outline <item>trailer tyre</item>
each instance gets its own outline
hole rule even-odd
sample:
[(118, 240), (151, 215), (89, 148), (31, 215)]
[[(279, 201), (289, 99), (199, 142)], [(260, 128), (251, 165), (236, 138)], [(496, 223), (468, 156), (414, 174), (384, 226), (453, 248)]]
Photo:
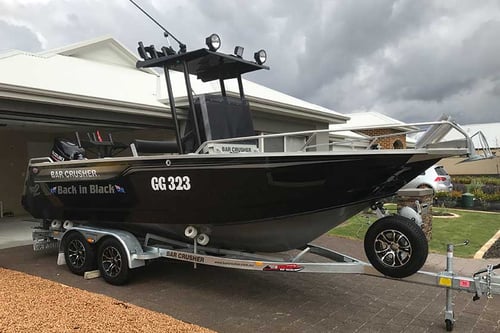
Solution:
[(404, 217), (395, 215), (381, 218), (372, 224), (367, 231), (364, 241), (365, 254), (370, 262), (378, 271), (387, 276), (397, 278), (403, 278), (411, 275), (415, 273), (422, 267), (426, 260), (428, 253), (428, 243), (425, 235), (421, 228), (414, 222)]
[(114, 238), (108, 238), (103, 240), (98, 249), (97, 263), (102, 277), (107, 282), (114, 285), (120, 285), (124, 284), (128, 281), (129, 275), (128, 259), (124, 249), (120, 242)]
[(454, 325), (453, 321), (449, 319), (446, 319), (445, 321), (446, 331), (450, 332), (453, 331)]
[(93, 246), (87, 242), (83, 235), (77, 232), (72, 232), (63, 238), (63, 247), (66, 264), (71, 272), (75, 274), (82, 275), (87, 271), (95, 270), (96, 266), (96, 259), (95, 250)]

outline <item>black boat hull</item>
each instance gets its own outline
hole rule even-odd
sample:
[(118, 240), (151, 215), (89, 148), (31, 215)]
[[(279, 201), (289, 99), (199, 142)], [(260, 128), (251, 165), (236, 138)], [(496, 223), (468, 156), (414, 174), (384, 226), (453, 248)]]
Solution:
[(374, 201), (393, 195), (399, 188), (440, 159), (438, 155), (416, 154), (412, 152), (369, 152), (364, 153), (340, 154), (323, 153), (246, 155), (237, 154), (165, 156), (160, 158), (124, 158), (32, 164), (28, 169), (26, 189), (23, 199), (24, 208), (36, 218), (68, 220), (129, 230), (137, 234), (154, 233), (185, 240), (184, 230), (189, 224), (210, 235), (210, 245), (240, 250), (274, 252), (300, 247), (351, 217)]

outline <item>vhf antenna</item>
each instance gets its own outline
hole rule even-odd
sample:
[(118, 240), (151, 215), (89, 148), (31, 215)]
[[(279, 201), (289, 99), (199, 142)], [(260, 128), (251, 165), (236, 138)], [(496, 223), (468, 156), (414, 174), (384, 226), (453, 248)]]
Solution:
[(134, 5), (141, 11), (156, 24), (164, 31), (164, 36), (168, 38), (169, 36), (171, 37), (178, 43), (179, 47), (179, 52), (181, 53), (185, 53), (186, 51), (186, 45), (181, 42), (165, 28), (157, 21), (136, 3), (132, 0), (128, 0)]

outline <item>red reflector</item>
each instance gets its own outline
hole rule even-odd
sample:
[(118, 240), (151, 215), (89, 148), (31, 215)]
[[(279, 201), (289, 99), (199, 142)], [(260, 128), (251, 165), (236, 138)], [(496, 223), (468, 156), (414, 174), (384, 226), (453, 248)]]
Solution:
[(438, 177), (440, 176), (436, 177), (435, 181), (437, 182), (440, 181), (446, 181), (446, 177)]
[(263, 268), (264, 271), (283, 271), (290, 272), (299, 271), (303, 269), (303, 267), (297, 264), (280, 264), (276, 265), (268, 265)]
[(459, 286), (465, 288), (470, 288), (470, 281), (464, 280), (459, 280)]

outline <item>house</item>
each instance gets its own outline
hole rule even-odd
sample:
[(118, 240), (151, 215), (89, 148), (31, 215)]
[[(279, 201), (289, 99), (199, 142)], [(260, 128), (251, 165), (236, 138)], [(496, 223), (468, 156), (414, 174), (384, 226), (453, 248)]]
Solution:
[[(110, 36), (106, 36), (47, 51), (36, 53), (14, 50), (0, 54), (0, 138), (0, 148), (2, 152), (0, 167), (0, 201), (5, 211), (20, 214), (24, 213), (20, 203), (27, 163), (30, 158), (49, 155), (55, 137), (75, 138), (75, 130), (83, 134), (97, 130), (112, 134), (115, 141), (129, 143), (133, 138), (163, 140), (173, 138), (174, 134), (172, 117), (167, 102), (166, 84), (163, 74), (151, 69), (136, 69), (136, 55)], [(293, 97), (244, 79), (245, 94), (249, 102), (256, 133), (269, 133), (327, 129), (329, 124), (343, 123), (349, 118), (333, 111)], [(186, 120), (181, 108), (187, 104), (182, 75), (172, 74), (176, 103), (180, 108), (180, 122)], [(265, 150), (301, 145), (307, 137), (286, 138), (279, 138), (263, 143)], [(212, 93), (219, 90), (217, 83), (203, 83), (193, 78), (192, 82), (193, 90), (198, 93)], [(238, 85), (234, 82), (227, 82), (226, 89), (228, 95), (236, 94)], [(328, 134), (316, 138), (318, 143), (328, 143)]]
[[(379, 136), (381, 137), (375, 144), (378, 148), (385, 149), (401, 149), (406, 148), (409, 144), (406, 134), (407, 131), (415, 130), (417, 127), (410, 126), (405, 123), (380, 113), (376, 112), (358, 112), (344, 115), (350, 118), (345, 124), (334, 124), (330, 125), (330, 130), (341, 130), (338, 132), (332, 132), (330, 135), (330, 141), (332, 149), (336, 149), (350, 147), (355, 147), (364, 148), (369, 144), (368, 137)], [(357, 130), (345, 131), (341, 129), (357, 127)], [(364, 127), (377, 127), (375, 128), (362, 128)]]
[[(444, 166), (450, 175), (489, 175), (500, 176), (500, 122), (489, 123), (462, 125), (461, 126), (468, 135), (472, 137), (475, 147), (480, 148), (483, 146), (479, 136), (475, 134), (481, 131), (492, 152), (495, 156), (491, 159), (487, 159), (462, 163), (463, 159), (459, 157), (447, 158), (440, 161), (440, 164)], [(451, 132), (444, 138), (448, 140), (458, 139), (460, 135), (456, 132)], [(478, 153), (481, 154), (482, 152), (479, 148)]]

